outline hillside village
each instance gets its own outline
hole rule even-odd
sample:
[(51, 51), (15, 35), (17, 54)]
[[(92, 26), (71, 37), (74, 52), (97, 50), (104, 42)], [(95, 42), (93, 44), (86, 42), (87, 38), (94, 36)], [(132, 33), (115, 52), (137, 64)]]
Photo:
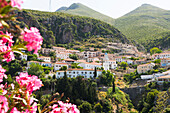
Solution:
[[(141, 52), (138, 51), (135, 46), (125, 44), (113, 43), (109, 43), (108, 46), (111, 47), (118, 48), (123, 50), (119, 53), (111, 54), (101, 52), (103, 51), (95, 51), (91, 47), (91, 50), (87, 51), (80, 52), (79, 50), (74, 50), (66, 49), (62, 47), (57, 47), (53, 46), (52, 48), (42, 48), (37, 58), (39, 61), (27, 61), (28, 57), (27, 54), (24, 54), (19, 57), (23, 60), (26, 60), (27, 62), (27, 66), (26, 69), (28, 69), (32, 63), (38, 64), (45, 67), (52, 67), (52, 70), (46, 74), (46, 77), (55, 75), (57, 77), (55, 78), (60, 78), (64, 76), (64, 75), (65, 70), (68, 77), (73, 78), (79, 76), (84, 76), (84, 78), (93, 78), (96, 70), (97, 74), (97, 77), (102, 74), (102, 70), (106, 70), (104, 71), (110, 70), (114, 75), (116, 74), (118, 78), (123, 76), (122, 74), (131, 73), (135, 72), (136, 70), (139, 75), (140, 75), (138, 79), (145, 80), (146, 80), (146, 84), (156, 80), (158, 83), (162, 83), (165, 81), (170, 81), (170, 51), (166, 51), (162, 53), (153, 54), (152, 56), (149, 54), (145, 54)], [(125, 70), (121, 65), (124, 63), (127, 63), (127, 66), (125, 66)], [(161, 73), (160, 69), (168, 70), (165, 72)], [(160, 59), (160, 63), (155, 62), (153, 61)], [(121, 75), (120, 72), (122, 72), (122, 73)], [(153, 71), (156, 70), (155, 72)]]

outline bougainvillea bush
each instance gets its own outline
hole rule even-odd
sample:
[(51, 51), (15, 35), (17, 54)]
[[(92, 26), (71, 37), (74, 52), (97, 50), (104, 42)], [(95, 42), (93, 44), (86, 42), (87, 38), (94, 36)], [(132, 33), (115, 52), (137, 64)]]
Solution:
[[(20, 75), (15, 77), (16, 81), (15, 79), (12, 84), (2, 84), (3, 80), (3, 79), (7, 79), (7, 75), (5, 74), (6, 70), (2, 68), (1, 64), (0, 66), (0, 113), (37, 113), (35, 112), (44, 113), (79, 113), (79, 111), (76, 106), (77, 105), (73, 105), (70, 103), (65, 103), (54, 98), (50, 103), (49, 103), (41, 110), (38, 104), (38, 100), (33, 96), (33, 92), (40, 89), (41, 86), (43, 86), (42, 82), (37, 76), (33, 75), (28, 75), (28, 73), (25, 73), (21, 72)], [(0, 0), (0, 58), (2, 62), (7, 61), (5, 62), (10, 62), (10, 61), (15, 59), (15, 57), (14, 53), (21, 54), (22, 54), (22, 50), (33, 51), (36, 55), (39, 49), (40, 50), (43, 42), (43, 38), (40, 34), (38, 29), (34, 27), (29, 28), (31, 29), (25, 28), (23, 31), (17, 24), (16, 26), (20, 31), (19, 35), (15, 41), (13, 41), (13, 38), (12, 33), (9, 32), (11, 28), (8, 24), (8, 21), (15, 21), (15, 17), (13, 16), (16, 16), (11, 13), (12, 12), (14, 8), (12, 7), (17, 7), (20, 11), (21, 9), (21, 4), (24, 2), (21, 0)]]

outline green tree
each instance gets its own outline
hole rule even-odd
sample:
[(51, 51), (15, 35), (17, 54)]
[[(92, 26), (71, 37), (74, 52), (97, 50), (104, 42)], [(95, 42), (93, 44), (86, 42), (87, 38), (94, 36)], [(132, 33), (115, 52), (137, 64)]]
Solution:
[(97, 68), (95, 66), (94, 74), (94, 78), (98, 77), (97, 76)]
[(157, 59), (153, 62), (156, 63), (160, 64), (161, 62), (161, 60), (159, 59)]
[(59, 69), (62, 70), (67, 70), (67, 66), (63, 66)]
[(151, 49), (150, 50), (150, 54), (152, 55), (156, 53), (162, 53), (162, 50), (158, 49), (160, 48), (155, 47)]
[(30, 68), (28, 70), (28, 74), (33, 75), (37, 75), (35, 76), (42, 77), (44, 75), (44, 71), (42, 66), (40, 65), (35, 63), (31, 63), (30, 66)]
[(69, 56), (71, 59), (78, 60), (78, 55), (74, 54), (70, 54)]
[(95, 104), (94, 108), (97, 113), (102, 113), (103, 107), (100, 103), (96, 103), (98, 104)]
[(82, 103), (78, 108), (79, 108), (81, 113), (90, 113), (92, 109), (92, 107), (90, 103), (86, 101)]
[(127, 66), (128, 68), (128, 64), (125, 62), (121, 62), (120, 66), (123, 67), (123, 68), (125, 71)]

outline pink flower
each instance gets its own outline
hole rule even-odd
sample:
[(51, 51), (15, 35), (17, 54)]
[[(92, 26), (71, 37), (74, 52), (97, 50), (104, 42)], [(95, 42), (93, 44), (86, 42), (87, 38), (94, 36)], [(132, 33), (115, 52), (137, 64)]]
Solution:
[(4, 89), (4, 85), (2, 84), (0, 84), (0, 88), (2, 91), (2, 95), (5, 95), (7, 92), (8, 91)]
[(4, 81), (3, 80), (3, 77), (7, 78), (7, 75), (5, 74), (6, 70), (2, 68), (1, 64), (0, 67), (0, 82)]
[(0, 29), (2, 26), (1, 21), (0, 23)]
[(15, 106), (14, 109), (13, 107), (10, 113), (21, 113), (20, 110), (19, 112)]
[(76, 105), (72, 105), (71, 103), (63, 103), (62, 101), (58, 101), (59, 106), (61, 107), (58, 107), (58, 105), (54, 104), (52, 108), (53, 110), (49, 113), (79, 113), (81, 112), (77, 109)]
[(37, 53), (39, 49), (40, 51), (43, 40), (42, 36), (40, 34), (38, 29), (34, 27), (31, 27), (30, 30), (26, 28), (24, 29), (25, 31), (26, 32), (22, 33), (24, 41), (28, 42), (27, 43), (26, 48), (27, 46), (28, 51), (30, 51), (34, 50), (34, 54), (38, 54)]
[(7, 98), (4, 96), (0, 95), (0, 113), (6, 113), (8, 110), (9, 109), (8, 106)]
[(29, 93), (33, 93), (31, 92), (34, 91), (38, 89), (40, 89), (41, 85), (42, 87), (42, 81), (40, 79), (39, 80), (37, 76), (33, 75), (33, 76), (27, 74), (29, 73), (20, 73), (20, 75), (16, 77), (16, 81), (18, 82), (21, 87), (26, 87), (27, 91), (29, 91)]
[(12, 7), (16, 7), (21, 10), (21, 4), (24, 2), (21, 0), (11, 0), (11, 5)]
[(13, 90), (14, 88), (14, 84), (12, 82), (11, 86)]
[(6, 0), (0, 0), (0, 4), (1, 2), (0, 6), (1, 8), (7, 6), (8, 4)]
[(15, 42), (12, 40), (13, 37), (10, 32), (9, 34), (6, 30), (6, 35), (10, 37), (11, 38), (6, 38), (2, 37), (4, 43), (8, 43), (8, 46), (11, 47), (13, 45), (11, 44)]
[(8, 62), (15, 59), (14, 54), (12, 51), (11, 46), (13, 45), (11, 44), (15, 42), (11, 39), (13, 38), (10, 33), (6, 32), (6, 34), (5, 34), (1, 31), (0, 30), (0, 34), (3, 35), (9, 36), (9, 38), (5, 37), (2, 37), (1, 41), (0, 39), (0, 53), (3, 53), (3, 58), (5, 58), (1, 61), (7, 61)]

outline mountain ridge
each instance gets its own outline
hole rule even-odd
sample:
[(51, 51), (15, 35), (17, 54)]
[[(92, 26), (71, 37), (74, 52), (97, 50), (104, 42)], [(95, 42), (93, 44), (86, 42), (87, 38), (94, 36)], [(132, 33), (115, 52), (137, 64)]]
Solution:
[(113, 25), (113, 24), (115, 20), (114, 18), (113, 20), (113, 18), (103, 14), (88, 7), (80, 3), (75, 3), (71, 4), (68, 8), (67, 6), (67, 9), (63, 10), (64, 9), (60, 10), (60, 8), (55, 11), (57, 12), (61, 12), (75, 15), (84, 16), (90, 17), (103, 21), (112, 25)]

